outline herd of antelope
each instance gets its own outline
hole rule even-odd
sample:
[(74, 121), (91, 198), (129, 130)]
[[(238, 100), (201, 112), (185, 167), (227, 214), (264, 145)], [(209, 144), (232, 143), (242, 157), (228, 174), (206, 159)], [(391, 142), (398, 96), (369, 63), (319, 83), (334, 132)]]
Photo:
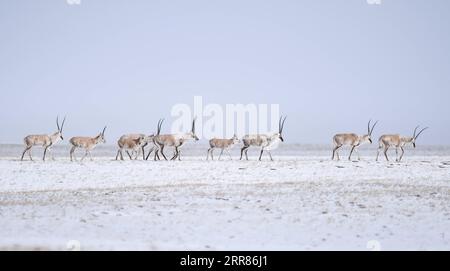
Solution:
[[(141, 134), (129, 134), (121, 136), (117, 143), (118, 145), (116, 160), (124, 160), (124, 150), (130, 160), (137, 160), (141, 154), (143, 160), (148, 160), (153, 152), (154, 154), (154, 160), (161, 160), (160, 154), (166, 160), (168, 160), (164, 152), (165, 147), (173, 147), (174, 151), (174, 156), (169, 160), (181, 160), (181, 148), (187, 141), (191, 140), (198, 141), (199, 139), (196, 134), (195, 129), (196, 118), (192, 122), (191, 131), (183, 134), (161, 134), (162, 125), (164, 122), (164, 118), (158, 121), (156, 134), (149, 135)], [(209, 147), (206, 160), (210, 158), (214, 160), (213, 151), (220, 148), (221, 152), (218, 159), (220, 159), (225, 150), (231, 159), (230, 149), (236, 144), (243, 143), (241, 150), (240, 160), (243, 160), (243, 154), (248, 161), (248, 150), (251, 146), (260, 148), (259, 162), (261, 161), (263, 153), (267, 152), (271, 161), (273, 161), (271, 151), (276, 149), (284, 140), (282, 135), (286, 118), (280, 117), (278, 124), (278, 129), (277, 133), (246, 135), (241, 140), (235, 135), (229, 139), (222, 139), (214, 138), (209, 141)], [(367, 127), (367, 134), (359, 135), (352, 133), (336, 134), (333, 138), (334, 147), (332, 154), (332, 160), (336, 159), (340, 160), (339, 153), (339, 149), (344, 146), (349, 146), (351, 149), (348, 160), (351, 160), (352, 154), (356, 152), (360, 161), (359, 148), (363, 143), (368, 143), (372, 144), (372, 135), (375, 127), (378, 123), (378, 121), (372, 125), (370, 120)], [(54, 161), (53, 151), (51, 151), (53, 146), (64, 139), (62, 134), (66, 118), (65, 117), (60, 125), (58, 116), (56, 122), (57, 128), (57, 132), (47, 135), (29, 135), (24, 138), (25, 148), (22, 154), (21, 160), (22, 162), (27, 151), (30, 159), (33, 160), (31, 152), (33, 146), (42, 146), (44, 149), (43, 159), (45, 162), (48, 152)], [(421, 129), (418, 133), (419, 125), (414, 130), (413, 136), (402, 136), (398, 134), (382, 135), (378, 140), (379, 145), (376, 160), (377, 162), (382, 149), (386, 160), (389, 161), (387, 153), (390, 147), (396, 148), (396, 161), (400, 163), (404, 154), (404, 148), (407, 144), (411, 144), (415, 148), (417, 139), (428, 127)], [(72, 146), (70, 153), (70, 161), (76, 161), (75, 150), (78, 148), (84, 149), (85, 153), (81, 160), (82, 162), (88, 155), (92, 161), (91, 151), (100, 143), (106, 143), (105, 137), (106, 125), (100, 134), (93, 137), (83, 137), (79, 136), (71, 138), (69, 141)], [(150, 149), (146, 155), (145, 149), (148, 145)], [(401, 154), (398, 156), (400, 148)]]

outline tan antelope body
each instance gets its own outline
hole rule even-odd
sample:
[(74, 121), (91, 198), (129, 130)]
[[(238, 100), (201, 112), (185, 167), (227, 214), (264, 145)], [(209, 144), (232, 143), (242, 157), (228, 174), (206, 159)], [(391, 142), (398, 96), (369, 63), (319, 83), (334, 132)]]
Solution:
[[(118, 143), (119, 149), (117, 153), (116, 160), (118, 160), (119, 154), (122, 161), (123, 159), (123, 150), (125, 150), (131, 160), (133, 160), (132, 155), (135, 155), (135, 159), (136, 161), (139, 155), (139, 152), (143, 151), (143, 160), (145, 160), (145, 145), (146, 147), (150, 141), (152, 143), (153, 139), (153, 135), (148, 137), (144, 134), (131, 134), (127, 135), (123, 135), (118, 141)], [(129, 153), (131, 150), (132, 154)]]
[(264, 151), (267, 151), (272, 162), (273, 160), (271, 153), (271, 150), (278, 148), (279, 144), (284, 141), (282, 134), (286, 117), (283, 120), (280, 116), (279, 125), (279, 129), (278, 133), (268, 134), (247, 135), (243, 137), (242, 141), (244, 145), (241, 150), (240, 160), (242, 160), (244, 152), (246, 157), (246, 160), (248, 160), (248, 150), (251, 146), (260, 147), (260, 152), (259, 161), (261, 161), (262, 157)]
[(195, 133), (195, 125), (196, 119), (194, 118), (192, 125), (191, 132), (183, 134), (172, 134), (162, 135), (160, 134), (162, 125), (164, 120), (163, 119), (158, 122), (157, 133), (154, 137), (153, 141), (156, 146), (155, 155), (155, 160), (158, 158), (160, 161), (159, 154), (160, 153), (166, 161), (167, 159), (163, 151), (165, 147), (169, 146), (170, 147), (174, 147), (174, 156), (170, 159), (173, 160), (177, 159), (181, 161), (181, 155), (180, 148), (189, 140), (193, 140), (198, 141), (199, 139)]
[(208, 150), (207, 155), (207, 160), (209, 159), (209, 155), (211, 155), (211, 159), (214, 160), (213, 156), (213, 152), (215, 148), (217, 148), (221, 149), (221, 152), (218, 159), (220, 160), (224, 150), (226, 150), (231, 160), (233, 160), (229, 151), (234, 145), (239, 143), (240, 142), (239, 138), (235, 135), (230, 139), (220, 139), (214, 138), (209, 141), (210, 147)]
[[(387, 155), (387, 151), (388, 151), (390, 147), (395, 147), (396, 153), (396, 162), (400, 162), (402, 160), (404, 153), (404, 147), (408, 144), (412, 144), (415, 149), (416, 147), (416, 142), (417, 138), (429, 127), (422, 129), (418, 134), (417, 131), (419, 127), (419, 126), (417, 126), (414, 131), (414, 133), (412, 137), (407, 137), (396, 134), (394, 135), (382, 135), (379, 140), (379, 148), (378, 148), (376, 161), (378, 161), (379, 156), (381, 149), (384, 149), (384, 154), (387, 161), (389, 161), (389, 159)], [(398, 157), (398, 149), (400, 149), (401, 153), (400, 157)]]
[[(43, 160), (45, 161), (46, 156), (47, 152), (50, 152), (52, 147), (61, 140), (63, 140), (62, 131), (65, 121), (65, 117), (60, 127), (59, 123), (58, 116), (56, 122), (58, 131), (50, 135), (29, 135), (24, 138), (24, 142), (26, 147), (22, 154), (21, 161), (24, 159), (24, 155), (28, 152), (30, 160), (34, 160), (32, 158), (31, 150), (33, 146), (40, 146), (44, 147), (44, 151)], [(52, 159), (54, 160), (53, 152), (51, 152)]]
[(91, 162), (93, 160), (91, 155), (91, 151), (99, 144), (102, 143), (106, 143), (106, 141), (104, 135), (106, 128), (106, 126), (101, 133), (95, 137), (74, 137), (70, 139), (70, 144), (71, 142), (72, 147), (70, 151), (70, 157), (71, 161), (76, 160), (74, 153), (77, 148), (81, 148), (85, 150), (85, 154), (82, 158), (81, 161), (83, 161), (89, 154)]
[(348, 158), (349, 162), (354, 151), (356, 151), (358, 156), (358, 160), (360, 160), (360, 157), (358, 148), (363, 144), (367, 142), (372, 144), (372, 134), (374, 129), (378, 122), (376, 122), (371, 128), (371, 121), (369, 121), (368, 126), (368, 133), (365, 135), (358, 135), (353, 133), (337, 134), (333, 137), (334, 148), (333, 151), (332, 160), (334, 160), (334, 157), (337, 156), (337, 160), (341, 160), (340, 159), (338, 151), (342, 146), (351, 146), (351, 151)]

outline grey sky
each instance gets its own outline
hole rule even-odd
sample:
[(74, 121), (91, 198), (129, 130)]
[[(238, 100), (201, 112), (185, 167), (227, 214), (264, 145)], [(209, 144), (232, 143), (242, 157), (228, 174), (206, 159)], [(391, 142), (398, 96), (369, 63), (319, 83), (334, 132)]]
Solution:
[(289, 115), (285, 130), (287, 142), (310, 143), (330, 143), (333, 133), (351, 131), (363, 133), (369, 117), (381, 120), (374, 136), (387, 133), (411, 134), (417, 123), (432, 127), (421, 139), (422, 144), (448, 144), (450, 136), (450, 52), (450, 0), (382, 0), (382, 5), (368, 5), (366, 0), (263, 1), (259, 0), (191, 1), (143, 1), (81, 0), (81, 5), (68, 5), (65, 0), (29, 1), (19, 0), (1, 0), (0, 5), (0, 120), (1, 126), (0, 143), (20, 143), (26, 134), (54, 132), (55, 114), (67, 115), (66, 137), (77, 135), (94, 135), (107, 123), (109, 144), (121, 134), (129, 132), (153, 132), (159, 117), (169, 118), (172, 106), (177, 103), (193, 104), (193, 95), (202, 95), (204, 103), (279, 103), (282, 113)]

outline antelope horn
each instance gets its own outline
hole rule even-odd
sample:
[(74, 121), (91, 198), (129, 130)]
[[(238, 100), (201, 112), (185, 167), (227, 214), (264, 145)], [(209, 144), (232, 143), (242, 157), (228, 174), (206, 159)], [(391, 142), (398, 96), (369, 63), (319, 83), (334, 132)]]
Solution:
[(280, 116), (279, 121), (278, 125), (279, 123), (279, 133), (281, 133), (281, 124), (283, 116)]
[(57, 116), (56, 122), (58, 131), (60, 131), (59, 120), (59, 116)]
[(105, 131), (107, 127), (108, 126), (105, 126), (102, 132), (102, 135), (104, 135)]
[(66, 118), (66, 116), (65, 116), (62, 123), (61, 127), (60, 132), (62, 132), (65, 122)]
[(368, 132), (369, 136), (370, 134), (370, 129), (371, 121), (370, 119), (367, 126)]
[(195, 135), (195, 128), (196, 116), (193, 120), (192, 125), (192, 131)]
[(374, 129), (378, 122), (377, 120), (372, 127), (370, 131), (369, 135), (372, 135)]
[(420, 131), (415, 137), (416, 140), (421, 134), (422, 133), (430, 127), (426, 127)]
[(413, 138), (416, 138), (416, 134), (417, 130), (420, 126), (418, 126), (414, 129)]
[(280, 120), (280, 129), (279, 133), (281, 134), (284, 128), (284, 126), (287, 116), (285, 116), (281, 122), (281, 117)]
[(157, 133), (158, 136), (160, 134), (162, 125), (164, 121), (164, 119), (160, 119), (158, 122)]

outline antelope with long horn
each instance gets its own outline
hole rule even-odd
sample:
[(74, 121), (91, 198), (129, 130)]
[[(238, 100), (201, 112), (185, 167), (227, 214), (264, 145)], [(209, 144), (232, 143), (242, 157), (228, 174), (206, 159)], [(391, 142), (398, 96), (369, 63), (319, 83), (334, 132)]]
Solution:
[(334, 160), (334, 157), (337, 156), (337, 160), (341, 160), (340, 159), (338, 151), (342, 146), (351, 146), (350, 156), (349, 154), (348, 160), (351, 161), (351, 157), (354, 151), (356, 151), (358, 156), (358, 160), (360, 160), (360, 156), (358, 148), (363, 144), (367, 142), (372, 144), (372, 137), (373, 131), (378, 122), (379, 121), (375, 122), (371, 127), (371, 120), (370, 120), (367, 127), (367, 134), (361, 136), (353, 133), (337, 134), (333, 137), (334, 148), (333, 151), (332, 160)]
[(161, 135), (161, 129), (164, 119), (159, 120), (157, 129), (157, 133), (153, 139), (156, 146), (155, 155), (155, 161), (158, 157), (159, 160), (159, 152), (165, 160), (168, 160), (163, 151), (166, 146), (174, 146), (174, 155), (170, 160), (177, 160), (175, 159), (181, 160), (181, 155), (180, 148), (189, 140), (193, 140), (198, 141), (199, 139), (196, 134), (195, 130), (195, 126), (196, 118), (194, 118), (192, 124), (191, 131), (187, 133), (181, 134), (171, 134)]
[(83, 161), (88, 155), (90, 156), (90, 160), (93, 161), (91, 154), (91, 152), (98, 144), (102, 143), (106, 143), (105, 136), (105, 131), (107, 127), (105, 126), (102, 132), (96, 136), (94, 137), (74, 137), (70, 139), (70, 144), (71, 142), (72, 147), (70, 151), (70, 157), (71, 161), (76, 160), (74, 153), (77, 148), (81, 148), (85, 150), (85, 154), (82, 158), (81, 161)]
[[(404, 147), (408, 144), (412, 144), (413, 147), (416, 148), (416, 140), (424, 131), (428, 129), (428, 127), (421, 129), (418, 134), (417, 131), (420, 126), (417, 126), (414, 130), (413, 136), (411, 137), (396, 135), (382, 135), (379, 140), (379, 148), (378, 148), (376, 161), (378, 161), (379, 156), (381, 149), (384, 149), (384, 154), (387, 161), (389, 160), (387, 153), (390, 147), (395, 147), (396, 151), (396, 162), (400, 162), (402, 160), (404, 153)], [(400, 149), (402, 154), (398, 157), (398, 149)]]
[(241, 155), (240, 160), (242, 160), (244, 152), (247, 160), (248, 160), (248, 150), (251, 146), (255, 146), (260, 148), (260, 152), (259, 161), (261, 161), (262, 157), (264, 151), (267, 151), (272, 162), (273, 160), (271, 153), (271, 150), (278, 148), (279, 144), (284, 141), (282, 134), (284, 127), (286, 117), (280, 117), (279, 122), (279, 128), (277, 133), (269, 134), (245, 135), (242, 140), (244, 145), (241, 150)]
[(218, 159), (220, 160), (224, 150), (227, 152), (231, 160), (232, 160), (231, 154), (230, 154), (229, 150), (236, 144), (240, 143), (240, 141), (236, 134), (231, 138), (229, 139), (220, 139), (214, 138), (209, 141), (210, 147), (208, 150), (207, 155), (207, 159), (208, 161), (210, 155), (212, 160), (214, 160), (213, 156), (213, 152), (215, 148), (217, 148), (221, 149), (221, 152)]
[[(139, 153), (142, 152), (143, 156), (143, 160), (145, 160), (145, 148), (150, 142), (153, 146), (153, 135), (147, 136), (144, 134), (131, 134), (127, 135), (123, 135), (118, 141), (119, 149), (117, 153), (116, 159), (117, 161), (120, 154), (121, 160), (123, 160), (123, 150), (125, 150), (130, 159), (133, 160), (132, 155), (135, 155), (134, 160), (138, 160)], [(152, 149), (150, 153), (154, 150)], [(131, 155), (130, 152), (128, 152), (131, 151)]]
[[(32, 158), (31, 150), (33, 146), (44, 146), (44, 152), (43, 159), (45, 162), (47, 152), (50, 152), (52, 147), (57, 143), (64, 139), (62, 133), (65, 122), (65, 117), (60, 127), (59, 123), (59, 119), (57, 116), (56, 122), (58, 131), (49, 135), (29, 135), (24, 138), (24, 142), (26, 146), (21, 158), (22, 162), (24, 158), (24, 155), (28, 152), (30, 160), (34, 160)], [(52, 160), (54, 160), (53, 152), (51, 152)]]

